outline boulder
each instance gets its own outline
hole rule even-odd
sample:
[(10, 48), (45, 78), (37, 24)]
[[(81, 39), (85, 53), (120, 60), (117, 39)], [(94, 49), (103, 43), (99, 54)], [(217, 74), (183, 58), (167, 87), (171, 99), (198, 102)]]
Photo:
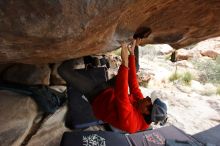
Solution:
[(58, 85), (52, 85), (54, 86), (49, 86), (49, 88), (50, 88), (57, 91), (61, 93), (65, 91), (66, 90), (66, 86)]
[(187, 59), (192, 58), (192, 52), (188, 50), (182, 49), (180, 49), (176, 51), (176, 59), (177, 61), (184, 60), (189, 60)]
[(166, 55), (171, 53), (175, 50), (170, 46), (165, 44), (163, 45), (161, 45), (161, 50), (160, 48), (159, 54), (164, 55)]
[(216, 49), (212, 49), (210, 48), (206, 50), (202, 50), (201, 53), (203, 56), (207, 56), (214, 59), (218, 57), (219, 55), (220, 57), (220, 48)]
[(13, 64), (0, 64), (0, 75), (3, 74), (3, 73), (6, 69), (12, 65)]
[(61, 139), (64, 132), (69, 130), (66, 127), (65, 129), (64, 121), (65, 117), (64, 119), (67, 109), (66, 105), (65, 107), (64, 105), (63, 107), (59, 109), (52, 115), (48, 117), (47, 118), (41, 126), (41, 127), (37, 132), (30, 140), (27, 145), (28, 146), (59, 146), (60, 144)]
[(37, 115), (37, 107), (34, 101), (29, 97), (12, 92), (4, 90), (0, 90), (0, 112), (1, 116), (0, 121), (0, 142), (1, 146), (20, 146), (25, 138), (28, 134)]
[(220, 35), (220, 17), (217, 15), (220, 10), (220, 1), (212, 1), (196, 0), (198, 1), (186, 0), (182, 1), (170, 0), (166, 1), (162, 0), (151, 1), (141, 0), (110, 0), (106, 1), (98, 0), (79, 1), (71, 0), (34, 0), (30, 1), (22, 0), (17, 1), (11, 0), (0, 0), (0, 63), (10, 63), (17, 62), (33, 64), (46, 63), (54, 63), (73, 58), (77, 58), (86, 55), (107, 52), (115, 49), (119, 47), (121, 41), (131, 39), (136, 31), (143, 27), (149, 27), (152, 31), (149, 37), (143, 40), (143, 44), (151, 43), (164, 44), (170, 44), (176, 49), (210, 38), (215, 37)]
[(51, 71), (48, 65), (38, 65), (20, 64), (15, 64), (9, 67), (2, 73), (2, 77), (4, 81), (9, 82), (17, 83), (21, 84), (32, 85), (40, 85), (38, 84), (45, 85), (49, 85), (50, 83), (50, 75)]
[(8, 68), (12, 65), (14, 64), (0, 64), (0, 78), (1, 82), (3, 79), (2, 75), (3, 75), (5, 70), (7, 70), (7, 68)]
[[(28, 141), (26, 141), (26, 145), (29, 146), (59, 146), (63, 133), (68, 130), (65, 126), (64, 124), (65, 116), (67, 110), (67, 106), (65, 105), (61, 107), (52, 115), (50, 115), (44, 119), (40, 126), (35, 135), (30, 135), (32, 136), (30, 140)], [(49, 87), (59, 92), (65, 92), (63, 91), (67, 88), (64, 86), (51, 86)]]
[(218, 58), (216, 57), (220, 55), (220, 37), (217, 37), (215, 38), (208, 39), (197, 44), (193, 49), (193, 50), (197, 50), (199, 51), (201, 55), (206, 56), (207, 56), (213, 59)]
[(57, 71), (57, 69), (60, 65), (60, 63), (55, 63), (57, 64), (53, 64), (51, 67), (50, 83), (50, 85), (62, 85), (66, 84), (66, 82), (63, 78), (62, 80), (62, 76), (61, 78)]

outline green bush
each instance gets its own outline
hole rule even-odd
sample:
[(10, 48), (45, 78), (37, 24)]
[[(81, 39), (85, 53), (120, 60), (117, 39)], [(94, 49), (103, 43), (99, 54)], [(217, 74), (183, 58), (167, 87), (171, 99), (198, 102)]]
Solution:
[(216, 94), (219, 95), (220, 95), (220, 84), (217, 88)]
[(157, 55), (157, 50), (155, 46), (156, 45), (148, 45), (150, 44), (146, 45), (143, 47), (139, 47), (139, 56), (142, 57), (143, 57), (148, 60), (152, 60), (151, 61), (157, 58), (158, 56), (157, 57), (158, 53)]
[(144, 81), (140, 83), (140, 87), (141, 86), (145, 88), (148, 88), (148, 83), (150, 82), (146, 81)]
[(171, 59), (171, 54), (167, 54), (166, 56), (165, 54), (165, 59), (166, 61)]
[(169, 81), (172, 81), (179, 80), (185, 84), (186, 85), (190, 85), (193, 78), (193, 76), (190, 72), (186, 72), (182, 74), (181, 74), (177, 72), (174, 73), (170, 75), (172, 76), (169, 77)]
[(192, 78), (193, 80), (193, 75), (189, 72), (185, 72), (182, 76), (181, 80), (182, 80), (185, 85), (190, 85), (191, 83)]
[(216, 59), (216, 63), (219, 64), (220, 64), (220, 55), (218, 55)]
[(192, 62), (197, 70), (199, 71), (201, 76), (202, 76), (202, 79), (200, 80), (205, 79), (206, 82), (215, 83), (219, 84), (220, 82), (220, 57), (217, 57), (216, 60), (205, 58), (199, 58), (192, 61)]
[(179, 72), (173, 72), (175, 73), (171, 74), (170, 78), (169, 76), (169, 81), (173, 81), (177, 80), (181, 78), (181, 74), (177, 73)]
[(113, 54), (120, 56), (121, 56), (121, 48), (118, 49), (113, 51)]

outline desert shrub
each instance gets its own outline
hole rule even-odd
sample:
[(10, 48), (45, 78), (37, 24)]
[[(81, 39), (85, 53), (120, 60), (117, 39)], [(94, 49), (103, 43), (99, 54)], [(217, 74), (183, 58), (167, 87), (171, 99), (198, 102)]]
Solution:
[(111, 52), (114, 53), (112, 54), (119, 56), (121, 56), (121, 48), (118, 49)]
[(150, 44), (146, 45), (143, 47), (139, 47), (139, 56), (142, 57), (143, 57), (148, 60), (155, 60), (153, 59), (157, 58), (157, 54), (158, 50), (157, 49), (154, 45), (148, 45)]
[(216, 59), (216, 63), (220, 64), (220, 54)]
[(193, 76), (190, 72), (186, 72), (184, 73), (183, 73), (181, 78), (182, 82), (186, 85), (190, 85), (191, 83), (192, 78), (193, 80)]
[(216, 93), (218, 95), (220, 95), (220, 84), (217, 88)]
[(173, 81), (177, 80), (181, 78), (181, 74), (177, 73), (179, 72), (173, 72), (175, 73), (171, 74), (170, 78), (169, 76), (169, 81)]
[(171, 59), (171, 54), (166, 54), (168, 55), (165, 55), (164, 59), (166, 60), (166, 61)]
[(199, 58), (192, 60), (192, 64), (193, 63), (195, 67), (200, 73), (205, 80), (207, 82), (216, 83), (220, 83), (220, 57), (217, 57), (216, 60), (205, 58)]
[(183, 84), (188, 85), (190, 85), (193, 78), (193, 76), (190, 72), (186, 72), (182, 74), (178, 73), (179, 72), (175, 72), (172, 74), (171, 75), (169, 78), (169, 82), (170, 80), (172, 82), (176, 80), (180, 80)]
[(145, 88), (149, 88), (148, 87), (149, 82), (148, 81), (144, 81), (140, 83), (140, 87), (141, 86)]

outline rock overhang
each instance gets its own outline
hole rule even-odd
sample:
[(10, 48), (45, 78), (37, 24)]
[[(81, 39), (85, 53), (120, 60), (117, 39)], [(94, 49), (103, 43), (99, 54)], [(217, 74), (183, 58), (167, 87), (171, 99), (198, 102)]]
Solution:
[(141, 27), (147, 27), (151, 28), (152, 32), (149, 37), (144, 39), (144, 44), (153, 44), (164, 43), (169, 44), (176, 49), (210, 38), (215, 37), (220, 35), (220, 18), (218, 13), (220, 10), (220, 2), (213, 0), (208, 1), (198, 0), (177, 0), (169, 0), (165, 1), (161, 0), (148, 1), (144, 0), (110, 0), (106, 1), (96, 0), (89, 1), (85, 0), (80, 1), (68, 0), (61, 1), (57, 0), (34, 0), (30, 1), (22, 0), (18, 1), (8, 0), (0, 0), (0, 63), (16, 63), (14, 62), (33, 64), (52, 63), (87, 55), (112, 51), (120, 46), (120, 41), (132, 38), (136, 30)]

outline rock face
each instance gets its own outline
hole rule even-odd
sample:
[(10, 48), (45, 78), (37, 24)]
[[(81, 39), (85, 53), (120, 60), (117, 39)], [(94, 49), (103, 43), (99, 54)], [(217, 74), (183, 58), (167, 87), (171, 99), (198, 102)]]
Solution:
[(33, 122), (37, 115), (37, 107), (34, 101), (29, 97), (14, 93), (13, 92), (0, 90), (0, 111), (1, 115), (0, 122), (0, 145), (3, 146), (16, 146), (21, 145), (21, 144), (27, 135), (32, 126)]
[(43, 65), (38, 65), (20, 64), (15, 64), (8, 67), (1, 73), (2, 75), (2, 77), (1, 77), (3, 81), (16, 83), (30, 85), (49, 85), (50, 83), (50, 77), (51, 71), (48, 65), (47, 64)]
[(220, 54), (220, 50), (215, 50), (211, 49), (209, 50), (205, 50), (201, 51), (201, 53), (203, 56), (207, 56), (214, 59), (218, 57)]
[(193, 56), (192, 52), (184, 49), (180, 49), (176, 51), (176, 59), (177, 61), (184, 60), (189, 60), (187, 59), (192, 58), (192, 54)]
[(69, 130), (64, 126), (64, 117), (67, 110), (67, 107), (65, 106), (57, 110), (57, 112), (52, 115), (47, 119), (45, 121), (42, 125), (41, 127), (36, 134), (36, 135), (33, 136), (27, 145), (28, 146), (58, 146), (60, 145), (60, 141), (64, 132)]
[(65, 80), (62, 79), (62, 77), (60, 77), (57, 71), (57, 68), (61, 65), (57, 63), (58, 64), (53, 64), (51, 68), (50, 83), (50, 84), (55, 85), (61, 85), (66, 84)]
[(144, 43), (167, 43), (176, 48), (182, 47), (202, 40), (220, 35), (220, 17), (218, 16), (220, 9), (220, 2), (212, 0), (208, 1), (200, 0), (186, 0), (182, 1), (170, 0), (165, 1), (161, 0), (148, 1), (144, 0), (83, 0), (79, 1), (73, 0), (34, 0), (30, 1), (22, 0), (18, 1), (10, 0), (0, 0), (0, 62), (4, 63), (17, 62), (36, 64), (37, 63), (53, 63), (71, 58), (75, 58), (90, 54), (95, 54), (116, 49), (119, 45), (120, 40), (131, 38), (137, 29), (144, 26), (150, 28), (153, 32), (148, 38), (144, 40)]
[(207, 56), (214, 59), (218, 57), (219, 55), (220, 57), (220, 37), (216, 37), (216, 38), (206, 40), (199, 43), (193, 48), (193, 50), (197, 50), (201, 52), (199, 53), (204, 56)]

